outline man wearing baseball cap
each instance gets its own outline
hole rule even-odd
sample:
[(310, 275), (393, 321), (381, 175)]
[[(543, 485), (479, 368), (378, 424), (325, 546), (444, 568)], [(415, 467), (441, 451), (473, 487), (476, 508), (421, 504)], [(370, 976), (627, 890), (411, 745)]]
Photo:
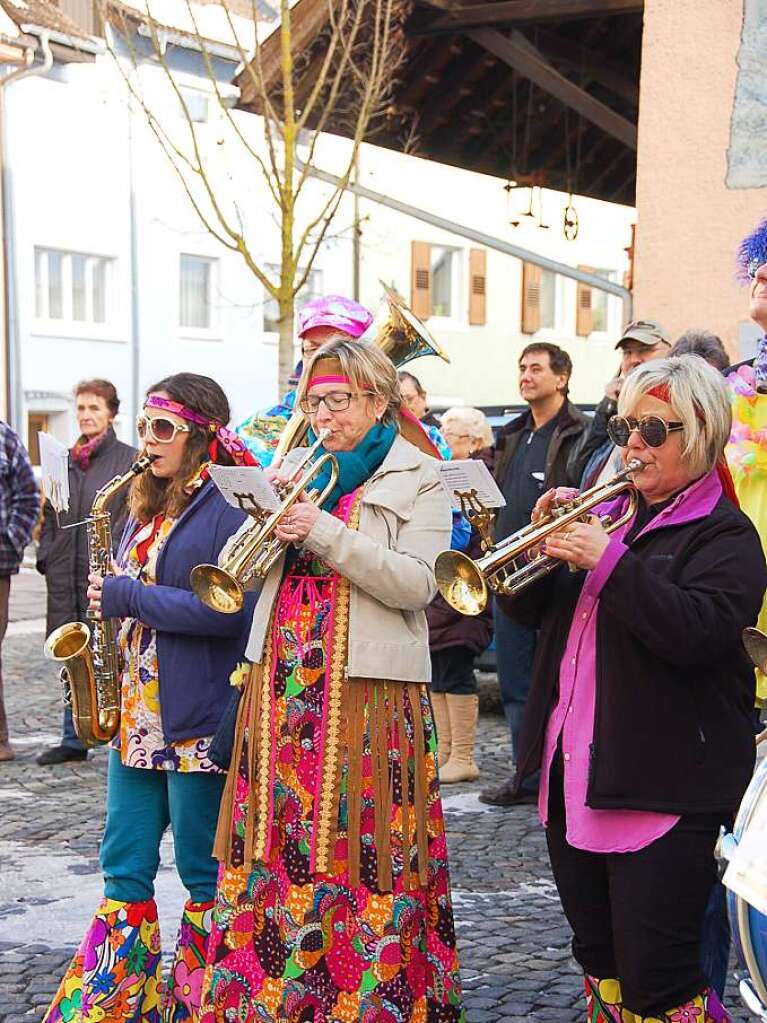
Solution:
[(597, 407), (585, 442), (576, 462), (569, 468), (572, 482), (583, 489), (609, 477), (619, 471), (618, 454), (607, 433), (607, 423), (617, 411), (617, 400), (624, 380), (637, 366), (653, 359), (663, 358), (669, 354), (671, 345), (666, 332), (658, 321), (648, 319), (633, 321), (627, 325), (615, 347), (622, 354), (618, 374), (608, 382), (605, 388), (605, 396)]
[(373, 321), (373, 315), (363, 306), (351, 299), (338, 295), (329, 295), (312, 299), (298, 310), (298, 335), (301, 340), (302, 358), (297, 365), (290, 380), (291, 388), (277, 405), (250, 416), (237, 427), (236, 431), (264, 468), (271, 463), (277, 442), (284, 426), (293, 413), (296, 399), (296, 390), (304, 363), (326, 342), (335, 337), (342, 336), (356, 339), (362, 336)]

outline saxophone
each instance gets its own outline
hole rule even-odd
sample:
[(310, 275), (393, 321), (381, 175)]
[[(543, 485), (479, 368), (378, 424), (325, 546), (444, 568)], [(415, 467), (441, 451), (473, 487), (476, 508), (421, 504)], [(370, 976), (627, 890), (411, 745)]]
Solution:
[[(81, 742), (88, 748), (110, 742), (118, 730), (120, 715), (120, 666), (116, 640), (116, 626), (113, 620), (98, 619), (89, 610), (87, 615), (92, 625), (82, 622), (68, 623), (54, 630), (46, 640), (44, 648), (45, 657), (62, 664), (61, 677), (65, 689), (64, 700), (72, 706), (74, 728)], [(98, 490), (85, 523), (88, 533), (89, 571), (104, 576), (112, 574), (112, 544), (111, 515), (106, 506), (114, 496), (136, 477), (148, 469), (154, 459), (145, 455), (134, 462), (125, 474), (116, 476)]]

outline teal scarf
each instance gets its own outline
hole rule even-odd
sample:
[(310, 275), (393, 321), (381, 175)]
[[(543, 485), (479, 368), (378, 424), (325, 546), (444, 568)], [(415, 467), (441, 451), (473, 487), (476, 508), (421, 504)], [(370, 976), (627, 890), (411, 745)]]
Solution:
[[(365, 435), (352, 451), (333, 452), (338, 464), (339, 473), (337, 483), (322, 506), (324, 511), (332, 511), (342, 497), (350, 493), (371, 477), (383, 462), (395, 439), (397, 432), (395, 426), (376, 423)], [(330, 479), (330, 465), (326, 464), (315, 477), (311, 489), (322, 491)], [(309, 434), (309, 443), (314, 443), (316, 437), (310, 429)], [(324, 446), (319, 446), (317, 458), (325, 452)]]

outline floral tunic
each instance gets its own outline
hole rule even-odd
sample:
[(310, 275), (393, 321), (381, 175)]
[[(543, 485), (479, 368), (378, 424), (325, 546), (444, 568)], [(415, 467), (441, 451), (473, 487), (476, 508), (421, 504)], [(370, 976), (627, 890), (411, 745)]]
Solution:
[[(211, 736), (168, 743), (164, 737), (160, 703), (160, 684), (155, 630), (135, 619), (127, 618), (122, 621), (118, 641), (124, 664), (121, 688), (121, 715), (119, 737), (112, 746), (120, 750), (122, 764), (131, 767), (185, 772), (196, 771), (219, 771), (207, 757)], [(157, 558), (177, 520), (167, 517), (159, 516), (138, 530), (134, 537), (123, 568), (124, 573), (146, 585), (155, 585)]]
[(219, 832), (228, 850), (220, 876), (202, 998), (201, 1023), (254, 1023), (267, 1020), (310, 1020), (314, 1023), (459, 1023), (464, 1019), (448, 875), (446, 841), (435, 766), (435, 735), (424, 685), (347, 678), (343, 666), (348, 620), (341, 593), (344, 581), (314, 555), (304, 550), (283, 580), (269, 634), (263, 671), (254, 670), (244, 696), (233, 763), (240, 766), (223, 801)]

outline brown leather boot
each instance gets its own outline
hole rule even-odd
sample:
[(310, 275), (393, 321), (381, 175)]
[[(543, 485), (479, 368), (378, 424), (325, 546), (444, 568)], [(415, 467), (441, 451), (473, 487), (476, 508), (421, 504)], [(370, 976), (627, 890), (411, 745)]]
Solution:
[(430, 696), (438, 742), (438, 765), (441, 769), (448, 761), (451, 751), (451, 727), (445, 693), (431, 691)]
[(450, 721), (451, 741), (451, 751), (449, 760), (440, 772), (440, 783), (445, 784), (477, 780), (480, 772), (475, 760), (475, 744), (478, 715), (478, 697), (474, 695), (462, 695), (446, 694), (447, 706)]

